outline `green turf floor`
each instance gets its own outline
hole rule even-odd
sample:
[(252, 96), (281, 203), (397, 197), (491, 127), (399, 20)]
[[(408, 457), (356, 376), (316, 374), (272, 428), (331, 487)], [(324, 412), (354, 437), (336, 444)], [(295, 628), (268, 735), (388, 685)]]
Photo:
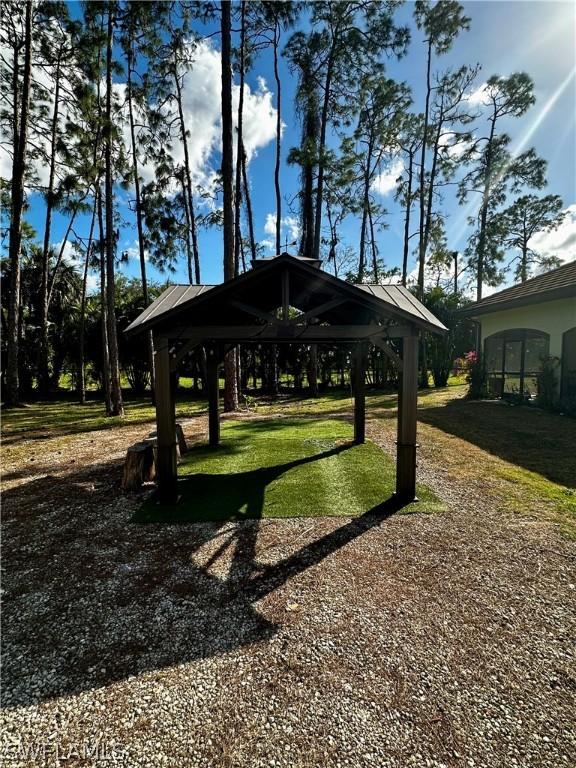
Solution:
[[(280, 419), (226, 421), (222, 426), (222, 443), (219, 448), (195, 447), (184, 456), (179, 466), (178, 492), (181, 498), (177, 505), (163, 507), (153, 498), (146, 501), (134, 518), (139, 522), (185, 522), (253, 518), (277, 518), (327, 516), (357, 516), (370, 511), (392, 496), (395, 482), (395, 466), (391, 458), (372, 442), (357, 446), (352, 443), (352, 426), (345, 420)], [(432, 512), (441, 509), (438, 500), (428, 488), (418, 487), (419, 503), (407, 506), (410, 511)]]

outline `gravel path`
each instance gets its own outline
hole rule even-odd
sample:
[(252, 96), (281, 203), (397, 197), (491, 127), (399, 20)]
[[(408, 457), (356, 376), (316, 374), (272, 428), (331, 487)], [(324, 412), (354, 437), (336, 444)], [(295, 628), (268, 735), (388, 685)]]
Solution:
[[(29, 467), (8, 468), (4, 501), (3, 732), (0, 754), (8, 766), (75, 766), (112, 765), (187, 768), (389, 766), (571, 767), (576, 764), (576, 737), (572, 726), (576, 691), (575, 546), (548, 524), (504, 512), (482, 467), (483, 451), (452, 437), (455, 455), (465, 450), (477, 473), (463, 482), (439, 460), (433, 427), (422, 427), (419, 475), (451, 505), (444, 515), (393, 515), (388, 518), (271, 520), (186, 526), (132, 526), (127, 523), (140, 498), (119, 493), (120, 461), (126, 445), (145, 430), (140, 426), (74, 436), (66, 449), (45, 447)], [(393, 421), (389, 418), (368, 424), (371, 438), (393, 451)], [(186, 424), (187, 435), (199, 435), (206, 425), (201, 417)]]

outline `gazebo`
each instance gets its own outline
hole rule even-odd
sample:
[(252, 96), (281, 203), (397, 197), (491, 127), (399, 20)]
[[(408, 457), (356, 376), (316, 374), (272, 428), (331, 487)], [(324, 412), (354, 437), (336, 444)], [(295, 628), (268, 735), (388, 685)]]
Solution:
[[(166, 289), (125, 331), (127, 336), (152, 331), (155, 357), (155, 382), (157, 437), (157, 478), (159, 499), (163, 503), (175, 503), (177, 499), (177, 461), (175, 407), (173, 375), (183, 357), (201, 345), (205, 347), (207, 363), (207, 390), (209, 410), (209, 445), (216, 447), (220, 441), (218, 367), (225, 353), (235, 345), (248, 343), (335, 344), (352, 346), (353, 355), (354, 439), (357, 444), (365, 442), (365, 370), (369, 345), (375, 345), (391, 359), (399, 372), (400, 385), (399, 392), (396, 482), (396, 494), (403, 502), (415, 499), (418, 360), (419, 331), (443, 333), (447, 328), (403, 286), (352, 284), (320, 270), (320, 262), (284, 253), (273, 258), (254, 260), (251, 270), (221, 285), (175, 285)], [(401, 356), (391, 345), (391, 340), (401, 340)]]

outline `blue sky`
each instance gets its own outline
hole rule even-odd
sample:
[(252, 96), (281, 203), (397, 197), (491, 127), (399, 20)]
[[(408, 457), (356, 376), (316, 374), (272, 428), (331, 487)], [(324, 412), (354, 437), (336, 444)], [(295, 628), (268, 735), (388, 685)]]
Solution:
[[(523, 117), (500, 126), (512, 136), (512, 145), (527, 149), (532, 146), (548, 161), (548, 192), (561, 194), (566, 208), (576, 211), (576, 100), (575, 55), (576, 5), (570, 2), (504, 2), (485, 0), (463, 4), (471, 22), (471, 31), (462, 33), (449, 53), (434, 61), (435, 69), (479, 63), (483, 66), (477, 82), (478, 87), (492, 74), (507, 75), (520, 70), (528, 72), (535, 82), (536, 105)], [(266, 52), (257, 59), (247, 79), (253, 98), (252, 128), (254, 135), (254, 149), (249, 169), (257, 240), (273, 240), (265, 226), (268, 215), (275, 212), (273, 179), (274, 157), (272, 107), (275, 103), (271, 56)], [(204, 75), (190, 78), (188, 87), (191, 111), (195, 120), (191, 142), (199, 142), (198, 127), (213, 122), (209, 142), (199, 147), (198, 174), (208, 174), (219, 165), (219, 151), (214, 139), (219, 127), (215, 123), (215, 110), (219, 110), (220, 94), (216, 77)], [(413, 88), (414, 112), (422, 109), (425, 60), (422, 36), (412, 24), (413, 3), (407, 3), (398, 12), (397, 21), (412, 25), (412, 40), (407, 57), (398, 62), (390, 61), (387, 67), (389, 76), (405, 81)], [(401, 260), (403, 212), (393, 198), (393, 193), (380, 198), (388, 210), (388, 229), (379, 235), (379, 249), (388, 267), (398, 266)], [(200, 249), (203, 282), (216, 283), (222, 280), (222, 247), (220, 230), (200, 232)], [(475, 208), (461, 208), (448, 194), (444, 206), (449, 248), (463, 251), (469, 233), (465, 219)], [(291, 147), (298, 144), (300, 131), (293, 110), (294, 81), (282, 61), (284, 137), (283, 152), (284, 158)], [(298, 171), (282, 162), (282, 180), (284, 216), (297, 216), (297, 207), (293, 201), (298, 188)], [(122, 230), (119, 250), (136, 254), (136, 232), (134, 224), (129, 221)], [(43, 207), (40, 197), (34, 194), (27, 219), (42, 233)], [(343, 229), (344, 241), (357, 248), (359, 236), (359, 221), (349, 220)], [(575, 258), (562, 242), (569, 233), (565, 226), (562, 236), (552, 243), (563, 258)], [(54, 243), (62, 239), (66, 221), (57, 215), (54, 226)], [(212, 51), (205, 54), (213, 74), (219, 46), (218, 38), (214, 38)], [(182, 261), (170, 281), (187, 282), (186, 264)], [(126, 274), (137, 275), (140, 268), (135, 258), (120, 268)], [(168, 278), (149, 266), (152, 279), (163, 281)], [(129, 219), (130, 213), (119, 194), (120, 211)], [(76, 16), (76, 4), (71, 3), (71, 11)], [(480, 124), (476, 132), (480, 135), (485, 125)], [(550, 241), (543, 238), (544, 247), (550, 247)], [(207, 146), (210, 154), (201, 155)], [(208, 111), (203, 123), (203, 110)]]

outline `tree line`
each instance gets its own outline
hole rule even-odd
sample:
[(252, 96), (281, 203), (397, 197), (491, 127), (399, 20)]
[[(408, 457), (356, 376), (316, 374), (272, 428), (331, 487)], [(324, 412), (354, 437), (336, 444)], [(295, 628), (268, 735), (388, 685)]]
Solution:
[[(546, 162), (532, 149), (514, 153), (504, 127), (527, 112), (535, 102), (533, 80), (524, 72), (489, 76), (479, 91), (480, 63), (444, 67), (442, 59), (472, 24), (459, 2), (418, 0), (413, 6), (414, 28), (398, 23), (398, 3), (375, 0), (344, 0), (340, 2), (123, 2), (85, 2), (73, 17), (67, 2), (6, 2), (2, 32), (2, 148), (11, 161), (11, 179), (2, 181), (3, 238), (8, 254), (2, 261), (3, 384), (5, 404), (17, 405), (23, 392), (46, 396), (57, 386), (64, 361), (74, 372), (80, 402), (85, 401), (87, 369), (100, 384), (109, 415), (123, 414), (121, 369), (137, 388), (155, 380), (151, 337), (139, 351), (142, 367), (127, 355), (119, 329), (158, 294), (147, 273), (149, 262), (168, 275), (183, 263), (190, 283), (201, 283), (206, 255), (200, 253), (199, 232), (212, 226), (222, 230), (224, 281), (244, 271), (263, 248), (256, 238), (244, 128), (246, 79), (266, 56), (274, 74), (276, 122), (272, 178), (275, 206), (275, 252), (282, 251), (281, 228), (286, 207), (299, 221), (298, 253), (320, 259), (336, 274), (353, 282), (379, 282), (397, 274), (403, 285), (409, 284), (411, 257), (416, 256), (416, 277), (410, 288), (438, 314), (452, 313), (462, 300), (463, 283), (474, 283), (478, 300), (485, 285), (497, 285), (512, 264), (518, 279), (526, 280), (533, 268), (555, 266), (556, 258), (541, 255), (530, 246), (534, 234), (561, 225), (563, 202), (558, 195), (538, 193), (546, 186)], [(195, 176), (184, 94), (200, 45), (218, 46), (221, 58), (221, 163), (215, 177), (204, 183)], [(391, 269), (381, 256), (378, 243), (388, 217), (378, 186), (390, 168), (396, 169), (395, 196), (404, 213), (402, 267)], [(261, 367), (260, 380), (277, 378), (278, 363), (288, 365), (275, 349), (272, 362), (235, 348), (225, 358), (225, 408), (235, 409), (248, 370)], [(140, 279), (128, 282), (119, 275), (119, 234), (124, 224), (119, 197), (127, 197), (137, 234)], [(470, 236), (464, 255), (456, 254), (445, 231), (447, 190), (456, 188), (459, 202), (470, 209)], [(388, 77), (387, 63), (409, 55), (417, 46), (424, 46), (423, 101), (416, 100), (408, 84)], [(454, 333), (441, 349), (431, 341), (423, 346), (422, 384), (427, 385), (429, 367), (448, 368), (455, 353), (461, 354)], [(282, 188), (282, 158), (299, 169), (300, 182), (295, 200), (287, 200)], [(298, 146), (283, 148), (282, 120), (288, 113), (296, 116), (301, 131)], [(294, 104), (284, 104), (283, 61), (294, 84)], [(43, 226), (33, 229), (26, 217), (42, 196)], [(67, 221), (64, 237), (54, 244), (53, 223), (56, 212)], [(342, 231), (350, 221), (357, 222), (357, 244), (348, 245)], [(90, 290), (90, 277), (98, 274), (96, 292)]]

